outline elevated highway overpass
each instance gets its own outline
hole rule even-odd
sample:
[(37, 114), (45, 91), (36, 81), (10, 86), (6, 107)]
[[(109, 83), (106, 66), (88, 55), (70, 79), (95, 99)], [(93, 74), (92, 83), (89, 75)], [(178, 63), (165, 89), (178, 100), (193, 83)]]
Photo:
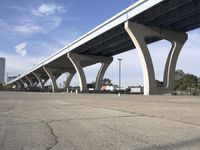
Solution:
[[(19, 87), (23, 87), (26, 84), (31, 87), (35, 83), (39, 84), (43, 88), (46, 81), (49, 79), (51, 80), (53, 92), (59, 91), (55, 80), (63, 73), (68, 72), (69, 74), (67, 81), (66, 88), (68, 88), (71, 80), (76, 72), (77, 73), (80, 81), (80, 90), (83, 92), (87, 91), (86, 77), (83, 68), (97, 63), (102, 63), (96, 78), (96, 89), (100, 89), (102, 80), (105, 72), (109, 65), (113, 60), (112, 56), (131, 50), (136, 48), (140, 59), (143, 72), (144, 84), (144, 94), (146, 95), (168, 93), (173, 91), (173, 86), (176, 63), (180, 52), (183, 45), (187, 39), (187, 32), (196, 29), (200, 27), (200, 0), (139, 0), (121, 12), (98, 26), (67, 46), (63, 48), (26, 72), (22, 73), (20, 76), (9, 82), (7, 84), (15, 84)], [(163, 87), (156, 87), (155, 74), (151, 56), (147, 47), (148, 44), (161, 40), (162, 39), (168, 40), (172, 45), (172, 47), (167, 58), (165, 68), (163, 80)]]

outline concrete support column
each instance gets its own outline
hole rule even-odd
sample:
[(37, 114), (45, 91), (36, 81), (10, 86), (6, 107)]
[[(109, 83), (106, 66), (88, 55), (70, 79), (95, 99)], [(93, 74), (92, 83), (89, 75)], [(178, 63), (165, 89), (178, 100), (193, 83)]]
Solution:
[(24, 88), (25, 88), (25, 83), (22, 79), (18, 80), (21, 82), (21, 87)]
[(68, 53), (68, 55), (67, 55), (70, 60), (72, 63), (78, 75), (79, 80), (80, 84), (80, 91), (82, 92), (86, 92), (88, 91), (87, 86), (86, 78), (84, 73), (83, 68), (81, 64), (82, 59), (81, 55), (73, 53)]
[(69, 87), (72, 79), (75, 74), (75, 72), (68, 72), (67, 75), (66, 84), (64, 89), (67, 90)]
[[(142, 65), (144, 84), (144, 95), (160, 94), (167, 93), (173, 90), (173, 86), (175, 70), (177, 60), (182, 47), (187, 39), (187, 34), (185, 33), (180, 33), (178, 32), (165, 30), (153, 27), (149, 27), (144, 25), (142, 25), (129, 21), (128, 20), (125, 24), (125, 29), (129, 35), (135, 46), (140, 59)], [(156, 87), (155, 74), (151, 56), (150, 55), (145, 39), (147, 37), (155, 37), (168, 40), (172, 45), (172, 47), (168, 56), (166, 63), (164, 75), (164, 85), (163, 87), (159, 89)]]
[(33, 75), (35, 75), (35, 76), (40, 84), (41, 88), (41, 91), (45, 90), (44, 89), (44, 84), (46, 83), (42, 82), (41, 74), (33, 72), (32, 71)]
[(107, 69), (113, 60), (112, 56), (111, 58), (110, 56), (107, 60), (103, 60), (105, 61), (101, 63), (101, 67), (97, 75), (95, 88), (96, 90), (100, 90), (102, 85), (102, 81), (105, 73)]
[(96, 80), (96, 89), (100, 89), (100, 84), (101, 86), (102, 79), (107, 68), (112, 61), (113, 59), (112, 57), (108, 57), (96, 56), (90, 55), (78, 54), (69, 52), (67, 55), (67, 56), (70, 60), (72, 63), (78, 75), (79, 80), (80, 84), (80, 91), (82, 92), (86, 92), (88, 91), (86, 79), (85, 74), (83, 70), (84, 67), (92, 65), (97, 63), (101, 63), (102, 65), (99, 72), (97, 77)]
[(33, 88), (33, 84), (31, 80), (28, 76), (25, 76), (25, 77), (29, 83), (31, 89), (32, 86)]
[(15, 83), (14, 81), (15, 87), (16, 85), (16, 90), (19, 90), (20, 88), (20, 83), (16, 81)]
[(54, 70), (53, 69), (43, 66), (43, 68), (46, 73), (51, 81), (52, 87), (52, 92), (55, 93), (53, 92), (58, 92), (59, 90), (59, 89), (56, 82), (58, 76), (54, 75), (54, 72), (53, 74)]
[(167, 40), (171, 40), (172, 46), (168, 55), (167, 60), (165, 66), (164, 76), (163, 81), (164, 91), (162, 91), (166, 93), (169, 92), (173, 92), (174, 88), (175, 71), (178, 58), (181, 50), (188, 37), (186, 33), (179, 33), (171, 31), (167, 33), (170, 39)]
[(25, 87), (26, 84), (27, 87), (25, 88), (28, 88), (30, 90), (32, 86), (32, 85), (27, 79), (25, 75), (21, 80), (23, 81)]

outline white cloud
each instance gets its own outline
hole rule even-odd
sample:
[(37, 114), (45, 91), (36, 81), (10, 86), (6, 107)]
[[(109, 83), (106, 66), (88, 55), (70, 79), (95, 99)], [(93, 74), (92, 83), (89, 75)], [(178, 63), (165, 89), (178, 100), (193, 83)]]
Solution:
[(0, 18), (0, 33), (6, 33), (10, 31), (11, 30), (12, 30), (11, 26), (4, 20)]
[(37, 9), (33, 9), (32, 12), (35, 16), (46, 16), (55, 14), (56, 12), (60, 13), (67, 12), (60, 6), (58, 6), (54, 4), (47, 3), (45, 4), (40, 5)]
[(27, 43), (24, 42), (15, 46), (16, 52), (22, 56), (25, 56), (27, 53)]
[(24, 19), (19, 23), (11, 24), (7, 22), (4, 20), (0, 19), (0, 30), (1, 28), (0, 32), (5, 33), (10, 36), (11, 33), (13, 37), (14, 36), (20, 36), (18, 35), (28, 36), (36, 34), (40, 32), (43, 32), (44, 31), (43, 28), (35, 24), (38, 23), (33, 21), (34, 20), (28, 19)]
[(4, 28), (8, 25), (4, 20), (0, 19), (0, 28)]
[(13, 20), (8, 22), (6, 19), (1, 19), (0, 17), (0, 33), (3, 33), (8, 35), (12, 34), (11, 38), (12, 37), (21, 36), (29, 37), (37, 34), (44, 33), (46, 34), (60, 26), (63, 21), (63, 18), (61, 14), (66, 12), (66, 11), (63, 7), (53, 3), (43, 3), (37, 7), (29, 9), (20, 9), (20, 7), (13, 7), (18, 11), (20, 11), (20, 13), (17, 20), (13, 19)]
[(62, 24), (63, 19), (59, 17), (55, 17), (51, 19), (53, 20), (52, 21), (53, 23), (52, 28), (58, 28), (56, 27), (60, 26), (61, 22)]
[(14, 30), (17, 34), (18, 33), (25, 35), (31, 35), (36, 34), (40, 32), (42, 32), (42, 28), (36, 25), (31, 24), (28, 24), (24, 25), (20, 25), (14, 26)]

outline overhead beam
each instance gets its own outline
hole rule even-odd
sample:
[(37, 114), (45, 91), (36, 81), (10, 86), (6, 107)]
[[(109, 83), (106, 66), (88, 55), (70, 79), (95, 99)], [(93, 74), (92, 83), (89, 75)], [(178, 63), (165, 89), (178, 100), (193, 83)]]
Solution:
[(143, 23), (148, 24), (154, 20), (155, 20), (161, 16), (162, 16), (179, 8), (180, 7), (181, 7), (190, 3), (195, 0), (187, 0), (183, 1), (177, 0), (170, 0), (162, 2), (164, 4), (160, 5), (154, 6), (152, 9), (148, 10), (142, 14), (137, 16), (131, 20), (139, 23)]
[(90, 50), (88, 49), (92, 49), (97, 46), (102, 44), (108, 40), (109, 40), (123, 33), (124, 31), (123, 26), (119, 25), (118, 27), (114, 28), (109, 31), (106, 32), (90, 41), (82, 45), (81, 48), (78, 48), (73, 51), (76, 53), (85, 53), (83, 52)]
[(163, 28), (171, 24), (178, 22), (179, 20), (183, 20), (190, 17), (190, 16), (194, 16), (196, 14), (200, 12), (200, 1), (197, 1), (195, 4), (194, 2), (190, 5), (185, 5), (178, 9), (174, 10), (174, 11), (160, 17), (156, 20), (157, 24), (157, 26)]

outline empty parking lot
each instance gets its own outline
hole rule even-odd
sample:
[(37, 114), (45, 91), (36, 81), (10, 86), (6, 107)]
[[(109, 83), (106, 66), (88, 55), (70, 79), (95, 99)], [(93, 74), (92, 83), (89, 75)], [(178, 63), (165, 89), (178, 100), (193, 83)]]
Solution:
[(198, 150), (200, 146), (200, 97), (156, 96), (126, 95), (119, 96), (111, 94), (75, 94), (59, 93), (55, 94), (51, 93), (37, 93), (15, 92), (0, 92), (0, 149), (5, 150), (81, 150), (144, 150), (159, 149), (186, 150), (191, 149)]

